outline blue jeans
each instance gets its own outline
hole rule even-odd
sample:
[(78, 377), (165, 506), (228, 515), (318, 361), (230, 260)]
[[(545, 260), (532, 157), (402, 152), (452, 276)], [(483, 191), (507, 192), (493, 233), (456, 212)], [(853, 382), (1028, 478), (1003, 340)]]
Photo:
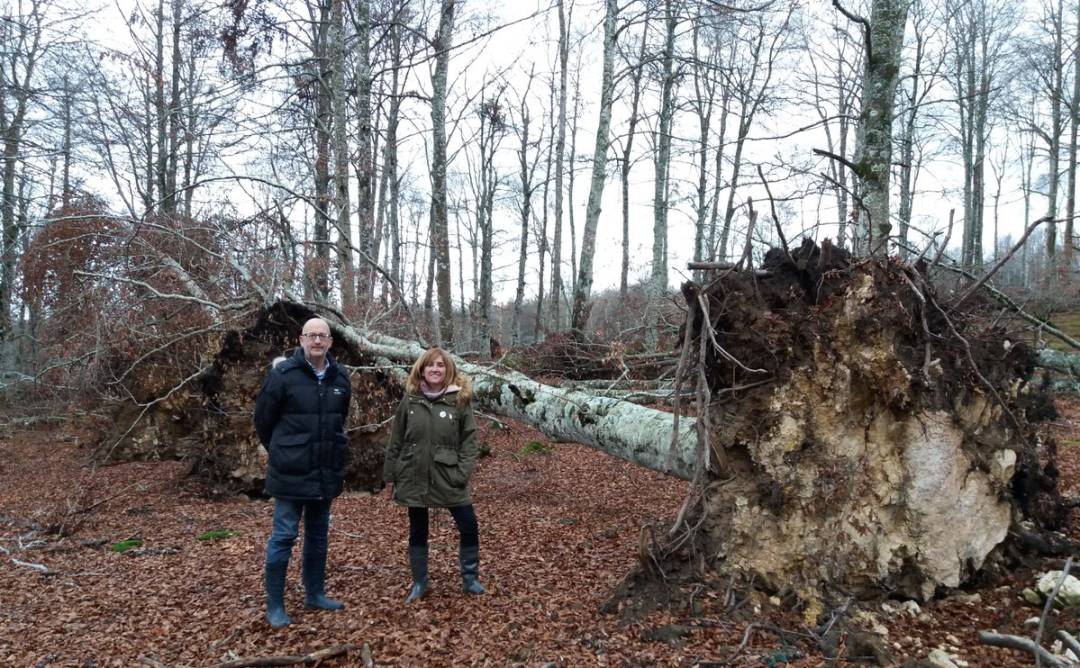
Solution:
[(293, 545), (298, 535), (300, 520), (304, 518), (304, 552), (312, 554), (320, 553), (325, 554), (328, 547), (328, 533), (330, 517), (330, 501), (299, 501), (276, 498), (273, 519), (272, 531), (266, 547), (266, 563), (288, 562), (291, 555)]

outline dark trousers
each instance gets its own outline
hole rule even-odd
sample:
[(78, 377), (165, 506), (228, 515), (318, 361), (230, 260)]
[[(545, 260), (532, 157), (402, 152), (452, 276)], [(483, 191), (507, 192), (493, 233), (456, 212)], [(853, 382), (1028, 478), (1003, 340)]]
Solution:
[[(457, 526), (460, 536), (460, 543), (462, 547), (479, 547), (478, 524), (474, 508), (472, 504), (463, 506), (451, 507), (449, 510)], [(429, 513), (427, 508), (421, 507), (408, 507), (408, 513), (410, 528), (409, 543), (410, 547), (426, 547), (428, 543)]]

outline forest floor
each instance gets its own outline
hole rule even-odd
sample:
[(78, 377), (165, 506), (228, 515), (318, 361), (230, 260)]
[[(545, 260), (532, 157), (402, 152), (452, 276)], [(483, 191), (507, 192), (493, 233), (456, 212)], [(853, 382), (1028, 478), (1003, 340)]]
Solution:
[[(230, 660), (302, 654), (347, 643), (356, 647), (347, 657), (327, 660), (322, 666), (359, 666), (365, 643), (375, 666), (551, 665), (556, 666), (785, 666), (856, 665), (824, 658), (809, 637), (785, 647), (768, 625), (807, 635), (799, 614), (776, 605), (764, 594), (752, 596), (738, 620), (722, 616), (719, 592), (703, 590), (692, 611), (664, 609), (633, 615), (598, 611), (636, 562), (642, 527), (672, 519), (683, 499), (688, 485), (575, 444), (548, 445), (539, 433), (512, 423), (499, 430), (483, 419), (483, 442), (491, 449), (474, 476), (474, 499), (481, 526), (481, 578), (491, 594), (473, 598), (462, 593), (456, 563), (457, 533), (447, 512), (432, 515), (432, 592), (418, 604), (403, 605), (408, 585), (406, 514), (383, 495), (347, 493), (333, 504), (328, 591), (348, 605), (337, 613), (304, 610), (299, 585), (299, 545), (293, 556), (286, 602), (295, 623), (284, 630), (271, 630), (263, 619), (262, 560), (273, 508), (269, 500), (230, 497), (185, 476), (186, 466), (177, 462), (133, 463), (98, 468), (87, 466), (89, 435), (71, 427), (0, 431), (0, 666), (214, 666)], [(880, 602), (863, 603), (888, 630), (886, 643), (896, 659), (921, 658), (939, 646), (968, 666), (1021, 666), (1033, 663), (1028, 656), (975, 644), (978, 629), (1024, 634), (1023, 621), (1039, 612), (1018, 597), (1040, 570), (1061, 565), (1035, 560), (966, 590), (923, 604), (918, 616), (881, 610)], [(1067, 402), (1055, 426), (1064, 493), (1080, 494), (1080, 403)], [(112, 550), (116, 542), (139, 537), (142, 546), (120, 553)], [(233, 535), (205, 540), (212, 530), (229, 530)], [(1080, 539), (1076, 520), (1069, 533)]]

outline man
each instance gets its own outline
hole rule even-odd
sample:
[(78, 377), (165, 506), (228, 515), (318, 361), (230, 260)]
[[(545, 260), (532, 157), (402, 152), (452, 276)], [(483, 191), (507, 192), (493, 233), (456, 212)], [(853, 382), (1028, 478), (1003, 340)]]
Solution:
[(276, 629), (292, 623), (283, 605), (287, 567), (302, 517), (305, 529), (302, 553), (302, 574), (306, 607), (327, 610), (342, 610), (343, 604), (325, 595), (325, 577), (331, 500), (341, 493), (348, 454), (348, 441), (345, 426), (351, 395), (349, 373), (328, 355), (332, 342), (329, 325), (321, 318), (312, 318), (304, 324), (298, 347), (291, 356), (274, 365), (263, 384), (256, 402), (254, 421), (259, 438), (269, 453), (266, 491), (275, 501), (272, 532), (267, 544), (265, 571), (268, 622)]

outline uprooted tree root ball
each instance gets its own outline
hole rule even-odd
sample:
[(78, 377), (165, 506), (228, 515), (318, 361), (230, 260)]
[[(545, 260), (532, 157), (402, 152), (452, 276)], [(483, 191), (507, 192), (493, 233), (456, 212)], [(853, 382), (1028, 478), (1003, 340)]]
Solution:
[(645, 546), (642, 573), (692, 564), (699, 577), (733, 576), (770, 591), (794, 593), (810, 610), (845, 597), (891, 594), (927, 599), (938, 590), (966, 583), (1024, 519), (1045, 530), (1060, 527), (1069, 509), (1056, 492), (1055, 452), (1037, 423), (1053, 412), (1048, 399), (1032, 383), (1034, 360), (1030, 349), (995, 323), (995, 314), (975, 297), (952, 302), (938, 295), (923, 263), (889, 259), (856, 260), (828, 244), (805, 243), (793, 253), (772, 249), (758, 271), (727, 270), (704, 285), (685, 283), (683, 290), (689, 309), (683, 384), (697, 388), (703, 474), (668, 541)]
[[(259, 312), (248, 329), (230, 331), (209, 341), (208, 363), (188, 384), (176, 385), (192, 371), (147, 363), (133, 377), (143, 386), (141, 404), (126, 401), (117, 405), (110, 427), (96, 446), (99, 457), (121, 461), (185, 459), (191, 462), (192, 472), (212, 480), (218, 487), (235, 492), (261, 493), (265, 476), (267, 455), (255, 433), (250, 410), (273, 359), (295, 348), (304, 321), (318, 315), (304, 306), (282, 302)], [(383, 449), (398, 396), (396, 380), (376, 366), (374, 361), (351, 347), (345, 337), (335, 336), (331, 355), (351, 370), (354, 402), (350, 409), (350, 462), (346, 472), (346, 487), (373, 491), (381, 486)], [(149, 388), (155, 377), (162, 380)]]

